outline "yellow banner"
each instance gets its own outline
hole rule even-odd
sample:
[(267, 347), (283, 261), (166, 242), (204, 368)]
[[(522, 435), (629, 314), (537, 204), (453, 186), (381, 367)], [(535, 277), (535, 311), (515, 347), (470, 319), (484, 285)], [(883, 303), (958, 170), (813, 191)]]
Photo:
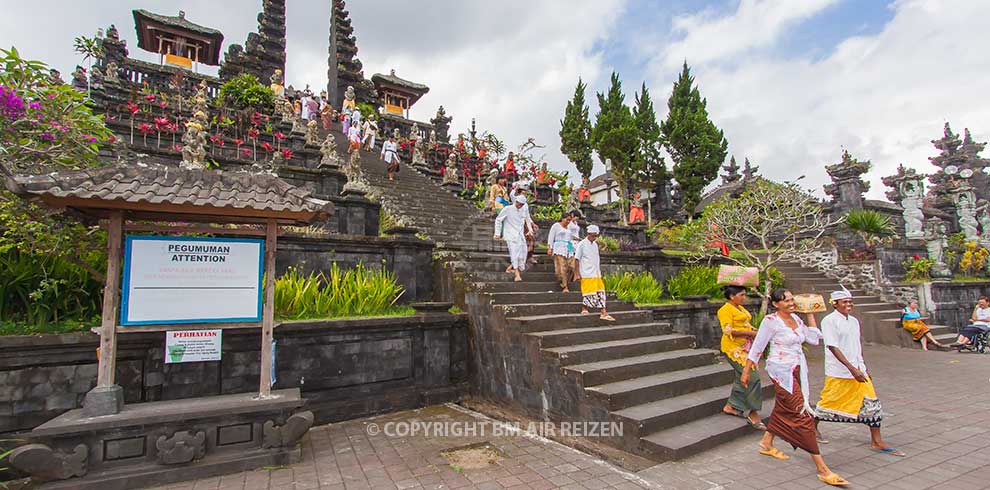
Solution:
[(171, 54), (165, 54), (165, 63), (170, 65), (184, 67), (188, 69), (192, 69), (192, 60), (188, 58)]

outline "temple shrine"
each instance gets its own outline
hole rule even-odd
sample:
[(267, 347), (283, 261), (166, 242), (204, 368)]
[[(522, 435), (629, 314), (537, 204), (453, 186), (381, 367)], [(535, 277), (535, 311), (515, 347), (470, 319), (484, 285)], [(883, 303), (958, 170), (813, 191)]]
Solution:
[(154, 13), (141, 9), (135, 9), (133, 13), (139, 48), (161, 55), (161, 63), (192, 69), (199, 63), (217, 67), (220, 63), (220, 55), (223, 35), (220, 31), (193, 23), (185, 18), (185, 12), (180, 10), (177, 16), (168, 16)]
[(409, 109), (424, 95), (429, 92), (429, 87), (397, 77), (393, 68), (388, 75), (378, 74), (373, 75), (371, 79), (379, 95), (385, 113), (402, 117), (409, 118)]

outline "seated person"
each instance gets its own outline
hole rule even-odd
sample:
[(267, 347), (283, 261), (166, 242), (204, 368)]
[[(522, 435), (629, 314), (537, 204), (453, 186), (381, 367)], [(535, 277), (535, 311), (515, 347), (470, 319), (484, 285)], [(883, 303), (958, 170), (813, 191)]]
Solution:
[(990, 331), (990, 299), (981, 295), (971, 317), (971, 324), (960, 329), (959, 336), (957, 340), (957, 344), (966, 345), (972, 343), (974, 337), (980, 334)]
[(902, 311), (902, 328), (912, 335), (913, 341), (920, 341), (924, 351), (928, 351), (928, 344), (932, 343), (938, 347), (942, 346), (932, 335), (927, 325), (921, 318), (918, 301), (912, 299)]

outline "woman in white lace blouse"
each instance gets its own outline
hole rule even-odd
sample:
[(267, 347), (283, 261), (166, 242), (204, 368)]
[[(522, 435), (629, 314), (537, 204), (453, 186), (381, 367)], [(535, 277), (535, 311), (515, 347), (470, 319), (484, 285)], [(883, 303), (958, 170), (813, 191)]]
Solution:
[(792, 293), (782, 288), (771, 292), (771, 301), (776, 311), (763, 319), (752, 345), (740, 381), (744, 386), (748, 384), (751, 370), (758, 369), (758, 362), (769, 345), (769, 350), (765, 364), (766, 370), (775, 387), (775, 404), (767, 426), (767, 430), (760, 443), (760, 453), (782, 460), (790, 459), (783, 452), (773, 446), (775, 436), (783, 439), (794, 447), (803, 449), (810, 453), (817, 468), (819, 480), (829, 484), (839, 486), (848, 485), (847, 481), (829, 469), (820, 454), (816, 438), (814, 412), (808, 401), (809, 389), (806, 359), (803, 350), (803, 343), (818, 345), (822, 335), (812, 314), (807, 314), (807, 325), (794, 313), (795, 305)]

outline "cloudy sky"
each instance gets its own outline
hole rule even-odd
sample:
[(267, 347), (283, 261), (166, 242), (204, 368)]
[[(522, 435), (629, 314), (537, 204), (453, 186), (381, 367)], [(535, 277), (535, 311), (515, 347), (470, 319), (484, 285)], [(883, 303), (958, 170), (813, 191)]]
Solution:
[[(666, 115), (666, 99), (683, 60), (690, 64), (715, 123), (725, 131), (731, 154), (750, 158), (768, 178), (792, 179), (804, 174), (806, 184), (819, 191), (827, 178), (823, 165), (838, 162), (842, 146), (859, 158), (873, 161), (871, 197), (883, 197), (880, 176), (891, 174), (900, 162), (928, 173), (933, 168), (926, 158), (935, 154), (929, 140), (939, 137), (946, 120), (958, 131), (968, 126), (979, 141), (990, 140), (990, 58), (986, 54), (986, 19), (990, 18), (989, 0), (448, 0), (362, 0), (348, 3), (366, 76), (394, 68), (399, 76), (430, 85), (431, 91), (413, 108), (413, 118), (428, 120), (441, 103), (453, 117), (454, 132), (465, 131), (474, 116), (479, 128), (493, 131), (513, 147), (532, 136), (543, 145), (552, 168), (575, 171), (559, 152), (558, 123), (579, 76), (589, 83), (592, 91), (604, 90), (612, 69), (620, 73), (629, 104), (643, 82), (651, 89), (661, 120)], [(8, 3), (0, 20), (0, 46), (16, 46), (25, 56), (46, 61), (68, 74), (79, 60), (72, 50), (72, 38), (115, 22), (133, 55), (154, 61), (155, 57), (137, 50), (131, 9), (140, 8), (172, 15), (181, 8), (191, 21), (222, 30), (226, 44), (241, 43), (255, 27), (261, 0), (35, 0)], [(288, 82), (297, 85), (325, 86), (329, 0), (290, 0), (288, 4)], [(594, 94), (588, 91), (594, 115)]]

